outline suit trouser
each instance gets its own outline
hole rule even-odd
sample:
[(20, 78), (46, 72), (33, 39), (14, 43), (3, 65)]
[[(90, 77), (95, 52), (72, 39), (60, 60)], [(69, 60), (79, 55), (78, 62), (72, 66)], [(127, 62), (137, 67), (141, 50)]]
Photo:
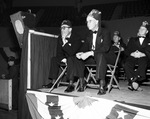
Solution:
[[(142, 77), (141, 80), (145, 79), (146, 78), (146, 74), (147, 64), (148, 60), (147, 57), (139, 58), (135, 58), (130, 56), (130, 57), (127, 58), (125, 64), (125, 68), (124, 66), (125, 70), (125, 71), (127, 78), (128, 82), (131, 78), (137, 77), (138, 75)], [(135, 65), (138, 65), (138, 67), (135, 73)]]
[(85, 61), (81, 60), (77, 60), (78, 64), (79, 64), (78, 67), (79, 67), (76, 75), (77, 77), (84, 78), (84, 73), (85, 65), (86, 63), (91, 64), (96, 63), (96, 79), (99, 80), (100, 80), (100, 84), (101, 86), (105, 86), (105, 80), (107, 68), (107, 64), (114, 64), (114, 63), (116, 59), (112, 59), (111, 57), (107, 55), (102, 53), (99, 53), (94, 56), (95, 57), (90, 57), (86, 60)]
[[(57, 79), (60, 67), (61, 63), (61, 59), (57, 57), (53, 57), (51, 60), (51, 63), (49, 75), (49, 79)], [(74, 71), (73, 73), (74, 69), (74, 64), (75, 66), (74, 61), (74, 59), (77, 57), (73, 56), (72, 57), (68, 57), (67, 60), (67, 71), (66, 75), (67, 79), (73, 80), (74, 75)]]

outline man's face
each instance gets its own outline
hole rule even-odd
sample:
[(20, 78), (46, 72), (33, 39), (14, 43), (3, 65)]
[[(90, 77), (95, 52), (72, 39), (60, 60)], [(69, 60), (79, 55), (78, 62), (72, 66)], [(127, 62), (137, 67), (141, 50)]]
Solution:
[(11, 66), (15, 65), (14, 64), (14, 61), (8, 61), (8, 65)]
[(116, 35), (113, 36), (113, 41), (116, 43), (118, 43), (120, 39), (120, 37)]
[(95, 31), (98, 26), (98, 20), (97, 20), (92, 17), (88, 16), (86, 20), (87, 20), (87, 26), (89, 30)]
[(142, 26), (139, 28), (138, 35), (139, 36), (146, 36), (146, 35), (148, 32), (147, 28), (146, 28)]
[(62, 25), (61, 28), (61, 33), (62, 37), (65, 37), (69, 35), (70, 33), (71, 35), (72, 28), (70, 26), (66, 25)]

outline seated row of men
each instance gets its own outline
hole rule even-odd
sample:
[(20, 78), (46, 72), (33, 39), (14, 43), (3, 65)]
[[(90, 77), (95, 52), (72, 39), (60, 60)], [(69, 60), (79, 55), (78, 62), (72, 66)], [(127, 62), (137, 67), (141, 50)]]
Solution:
[[(98, 95), (102, 95), (106, 93), (106, 88), (107, 86), (105, 78), (106, 78), (107, 64), (111, 64), (114, 65), (117, 56), (115, 52), (119, 50), (124, 51), (126, 58), (123, 57), (121, 62), (125, 62), (124, 65), (125, 72), (127, 77), (129, 89), (134, 90), (132, 83), (135, 82), (139, 84), (146, 78), (145, 71), (146, 73), (147, 66), (150, 50), (150, 39), (146, 36), (148, 33), (148, 22), (143, 22), (143, 23), (140, 27), (138, 32), (137, 37), (131, 38), (128, 43), (127, 46), (121, 41), (121, 37), (119, 32), (118, 31), (114, 32), (113, 41), (114, 41), (113, 45), (111, 41), (111, 37), (109, 31), (101, 26), (101, 12), (95, 9), (93, 9), (88, 15), (86, 19), (87, 26), (90, 32), (84, 40), (79, 37), (76, 33), (72, 32), (72, 26), (70, 21), (68, 20), (64, 20), (61, 25), (61, 34), (59, 38), (58, 39), (56, 56), (51, 59), (51, 64), (49, 76), (50, 82), (49, 84), (42, 86), (45, 87), (50, 88), (54, 83), (58, 76), (59, 69), (59, 65), (63, 62), (67, 65), (67, 71), (66, 76), (69, 81), (69, 84), (65, 92), (70, 92), (74, 91), (74, 87), (73, 83), (74, 81), (74, 77), (78, 77), (80, 81), (79, 89), (78, 90), (79, 92), (83, 92), (85, 90), (86, 82), (84, 79), (84, 75), (85, 65), (87, 63), (95, 63), (96, 65), (96, 79), (98, 83), (99, 81), (99, 88)], [(135, 72), (133, 67), (138, 64), (138, 67), (136, 73)]]

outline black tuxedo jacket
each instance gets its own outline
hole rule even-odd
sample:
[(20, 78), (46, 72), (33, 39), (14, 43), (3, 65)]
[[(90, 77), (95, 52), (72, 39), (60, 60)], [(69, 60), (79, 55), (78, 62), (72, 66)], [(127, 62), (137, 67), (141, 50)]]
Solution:
[(63, 43), (61, 36), (59, 36), (57, 43), (57, 48), (56, 57), (58, 57), (60, 61), (64, 58), (68, 58), (69, 57), (77, 55), (76, 54), (79, 50), (82, 44), (82, 42), (80, 41), (82, 41), (80, 37), (78, 37), (80, 36), (74, 33), (72, 33), (70, 37), (71, 38), (67, 38), (68, 42), (63, 46), (62, 47)]
[(130, 56), (131, 53), (136, 51), (137, 50), (141, 52), (146, 54), (146, 56), (150, 58), (150, 38), (148, 38), (146, 37), (143, 42), (144, 43), (140, 44), (139, 37), (132, 37), (131, 39), (130, 37), (129, 43), (128, 41), (127, 47), (125, 51), (125, 54), (128, 56)]
[[(96, 36), (96, 41), (95, 50), (93, 50), (94, 52), (94, 56), (98, 53), (107, 53), (108, 52), (111, 45), (110, 33), (105, 29), (102, 28), (101, 30), (98, 30), (97, 37)], [(92, 32), (90, 32), (89, 35), (85, 41), (85, 44), (84, 42), (82, 49), (80, 50), (84, 52), (91, 51), (92, 50), (92, 46), (93, 36)]]

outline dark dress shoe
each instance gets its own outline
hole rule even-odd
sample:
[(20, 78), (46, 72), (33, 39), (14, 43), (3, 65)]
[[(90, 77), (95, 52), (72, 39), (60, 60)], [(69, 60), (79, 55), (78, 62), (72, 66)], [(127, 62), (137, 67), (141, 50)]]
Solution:
[(50, 83), (46, 85), (41, 86), (44, 88), (51, 88), (53, 85), (53, 83)]
[(141, 80), (142, 78), (142, 77), (138, 75), (138, 76), (133, 78), (133, 79), (130, 80), (133, 82), (137, 82)]
[(74, 91), (74, 85), (68, 85), (67, 89), (63, 92), (70, 92)]
[(132, 91), (134, 91), (133, 87), (132, 86), (128, 86), (128, 89)]
[(106, 90), (103, 88), (99, 89), (99, 92), (96, 94), (101, 95), (102, 95), (106, 94)]
[(134, 82), (138, 80), (138, 77), (134, 77), (131, 81), (132, 82)]
[(84, 92), (84, 91), (86, 88), (87, 82), (84, 81), (83, 85), (80, 86), (78, 90), (78, 92)]
[(137, 91), (139, 87), (139, 84), (137, 82), (133, 82), (129, 84), (128, 85), (128, 89), (132, 91)]
[(84, 87), (79, 87), (78, 92), (84, 92), (85, 88), (84, 90)]
[(134, 89), (131, 82), (128, 84), (128, 89), (132, 91), (134, 91)]

